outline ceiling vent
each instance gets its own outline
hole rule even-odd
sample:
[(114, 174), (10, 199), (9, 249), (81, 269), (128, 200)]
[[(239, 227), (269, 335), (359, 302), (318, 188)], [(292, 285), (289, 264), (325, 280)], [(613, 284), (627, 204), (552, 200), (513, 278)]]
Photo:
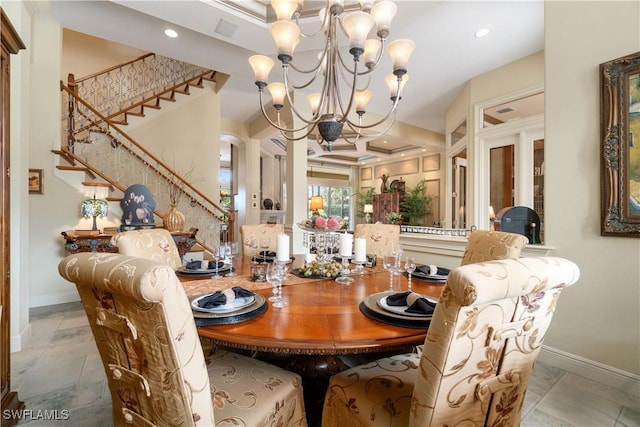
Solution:
[(235, 32), (239, 26), (223, 19), (220, 19), (215, 29), (215, 32), (225, 37), (232, 38)]
[(509, 113), (515, 111), (515, 109), (511, 107), (508, 107), (495, 111), (499, 114), (504, 114)]

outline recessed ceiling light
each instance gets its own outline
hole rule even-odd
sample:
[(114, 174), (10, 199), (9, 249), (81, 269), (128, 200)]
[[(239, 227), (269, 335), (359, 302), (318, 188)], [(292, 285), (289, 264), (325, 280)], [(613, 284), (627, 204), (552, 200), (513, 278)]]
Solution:
[(479, 38), (486, 36), (489, 32), (489, 29), (485, 28), (479, 30), (474, 33), (474, 37)]
[(164, 34), (168, 37), (172, 38), (176, 38), (178, 37), (178, 33), (175, 30), (171, 29), (166, 29), (164, 32)]

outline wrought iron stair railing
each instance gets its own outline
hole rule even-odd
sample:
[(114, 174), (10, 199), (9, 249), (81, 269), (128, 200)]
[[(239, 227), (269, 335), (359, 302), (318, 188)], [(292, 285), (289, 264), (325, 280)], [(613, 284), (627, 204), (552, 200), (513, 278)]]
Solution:
[[(76, 168), (89, 173), (109, 183), (118, 190), (123, 191), (130, 185), (137, 183), (147, 186), (154, 195), (156, 202), (155, 215), (161, 218), (170, 210), (170, 188), (179, 193), (177, 207), (186, 217), (185, 229), (198, 228), (197, 242), (210, 251), (220, 242), (220, 231), (227, 228), (230, 240), (234, 240), (233, 231), (234, 214), (232, 209), (228, 210), (214, 202), (197, 189), (175, 170), (159, 159), (128, 135), (117, 122), (111, 119), (137, 108), (145, 108), (154, 98), (160, 102), (161, 97), (173, 97), (177, 88), (201, 85), (204, 76), (211, 75), (212, 71), (205, 72), (201, 68), (199, 72), (193, 73), (183, 81), (173, 80), (170, 87), (162, 90), (144, 91), (150, 97), (143, 97), (142, 91), (127, 90), (121, 93), (129, 96), (126, 101), (115, 101), (112, 95), (104, 96), (103, 110), (111, 112), (110, 118), (77, 95), (81, 90), (82, 84), (68, 87), (61, 82), (61, 91), (65, 108), (63, 119), (64, 143), (59, 151), (53, 150), (69, 163), (71, 167), (62, 165), (61, 168), (71, 169)], [(91, 81), (95, 82), (103, 78), (96, 75), (80, 80), (84, 82)], [(113, 111), (113, 105), (120, 105), (121, 110)], [(107, 74), (117, 72), (112, 69), (107, 70)]]

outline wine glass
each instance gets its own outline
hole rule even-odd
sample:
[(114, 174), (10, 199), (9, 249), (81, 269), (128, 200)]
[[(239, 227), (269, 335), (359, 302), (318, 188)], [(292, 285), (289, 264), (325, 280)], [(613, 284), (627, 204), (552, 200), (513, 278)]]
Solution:
[(224, 252), (223, 248), (219, 246), (215, 246), (212, 251), (212, 257), (215, 264), (215, 272), (212, 276), (212, 278), (218, 279), (224, 277), (219, 274), (219, 262), (224, 256)]
[(407, 257), (405, 261), (404, 268), (408, 275), (408, 289), (411, 290), (412, 288), (412, 273), (415, 271), (416, 267), (415, 260), (411, 257)]
[(274, 303), (280, 300), (278, 289), (278, 271), (277, 273), (278, 265), (275, 261), (267, 265), (266, 276), (266, 281), (272, 285), (272, 291), (273, 295), (267, 299)]
[(270, 241), (268, 237), (264, 236), (260, 238), (260, 253), (266, 260), (268, 252)]
[(249, 245), (252, 250), (253, 256), (254, 257), (258, 255), (258, 243), (255, 237), (253, 237), (248, 241)]
[(267, 281), (273, 285), (273, 296), (268, 299), (273, 302), (273, 307), (280, 308), (287, 307), (288, 304), (282, 299), (281, 291), (282, 283), (285, 279), (287, 275), (287, 268), (285, 263), (274, 261), (267, 268)]
[(393, 288), (393, 279), (396, 272), (399, 268), (399, 263), (397, 254), (394, 250), (390, 250), (384, 254), (383, 259), (383, 265), (384, 269), (388, 271), (390, 275), (390, 279), (389, 288)]
[(230, 272), (226, 274), (226, 277), (238, 276), (237, 275), (234, 270), (233, 264), (233, 260), (238, 253), (238, 246), (237, 242), (227, 242), (224, 247), (224, 252), (225, 256), (229, 259), (230, 265)]

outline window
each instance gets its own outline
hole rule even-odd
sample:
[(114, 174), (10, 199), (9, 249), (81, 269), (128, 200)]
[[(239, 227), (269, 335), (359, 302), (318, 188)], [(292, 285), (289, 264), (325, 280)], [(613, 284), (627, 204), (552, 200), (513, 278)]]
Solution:
[[(308, 198), (310, 202), (312, 196), (322, 196), (323, 200), (323, 208), (318, 212), (322, 215), (329, 216), (337, 216), (345, 220), (345, 222), (349, 223), (351, 216), (351, 197), (352, 193), (350, 187), (338, 187), (314, 185), (310, 185), (308, 188)], [(311, 211), (309, 208), (309, 215), (311, 215)]]

